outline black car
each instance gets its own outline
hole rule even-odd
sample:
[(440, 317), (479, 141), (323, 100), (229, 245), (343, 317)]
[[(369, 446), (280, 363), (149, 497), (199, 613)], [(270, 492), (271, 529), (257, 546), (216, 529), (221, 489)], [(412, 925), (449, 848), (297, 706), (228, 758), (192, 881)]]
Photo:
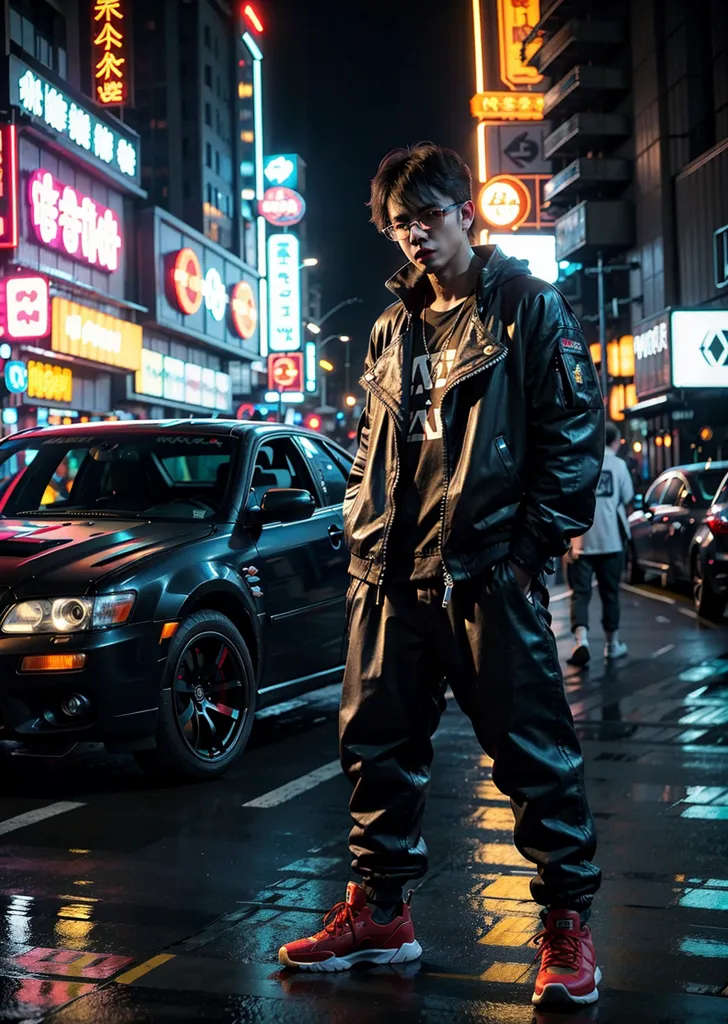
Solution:
[(728, 474), (726, 474), (713, 501), (695, 535), (691, 548), (691, 563), (694, 605), (699, 614), (717, 622), (723, 617), (728, 601)]
[(691, 555), (695, 535), (728, 468), (727, 462), (708, 462), (674, 467), (662, 473), (649, 488), (643, 499), (635, 498), (635, 510), (629, 518), (631, 537), (629, 552), (630, 575), (632, 582), (641, 582), (647, 573), (658, 574), (667, 584), (692, 580), (693, 568)]
[(269, 424), (189, 420), (88, 424), (20, 432), (0, 443), (0, 739), (20, 741), (29, 751), (63, 753), (80, 741), (103, 741), (111, 751), (131, 751), (143, 768), (170, 776), (201, 778), (220, 774), (241, 754), (249, 737), (256, 709), (341, 679), (345, 645), (345, 605), (348, 557), (343, 534), (342, 505), (351, 456), (329, 440), (307, 431)]

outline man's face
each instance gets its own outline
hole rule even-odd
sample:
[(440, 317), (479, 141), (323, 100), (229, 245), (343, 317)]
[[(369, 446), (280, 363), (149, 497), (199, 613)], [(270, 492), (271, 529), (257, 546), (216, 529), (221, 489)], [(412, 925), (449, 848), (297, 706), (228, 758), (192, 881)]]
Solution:
[[(410, 223), (408, 236), (398, 240), (398, 244), (409, 261), (425, 273), (436, 273), (447, 266), (460, 249), (474, 216), (473, 202), (458, 203), (445, 193), (433, 190), (436, 202), (413, 209), (406, 210), (391, 200), (388, 205), (389, 223), (399, 227)], [(411, 222), (418, 219), (422, 220), (422, 224)]]

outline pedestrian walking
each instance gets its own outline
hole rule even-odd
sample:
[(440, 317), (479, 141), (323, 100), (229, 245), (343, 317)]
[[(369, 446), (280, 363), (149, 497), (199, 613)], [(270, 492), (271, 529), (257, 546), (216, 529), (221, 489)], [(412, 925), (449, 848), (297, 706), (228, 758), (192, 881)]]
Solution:
[(620, 582), (624, 565), (625, 547), (630, 535), (627, 513), (634, 496), (634, 489), (630, 472), (624, 460), (617, 456), (622, 442), (620, 432), (612, 422), (606, 426), (606, 446), (603, 466), (596, 494), (596, 506), (594, 522), (589, 531), (572, 542), (567, 569), (569, 584), (572, 590), (571, 605), (571, 626), (575, 643), (567, 664), (579, 667), (586, 667), (591, 657), (589, 638), (589, 607), (592, 591), (592, 580), (595, 575), (602, 606), (602, 625), (605, 635), (604, 658), (616, 659), (626, 656), (629, 647), (619, 639), (620, 613)]
[(552, 559), (564, 555), (572, 539), (590, 527), (603, 452), (603, 406), (596, 375), (579, 323), (561, 294), (494, 246), (471, 247), (469, 235), (474, 219), (470, 171), (456, 153), (426, 142), (385, 156), (371, 185), (372, 220), (386, 238), (398, 244), (409, 263), (387, 283), (396, 300), (375, 322), (361, 382), (367, 396), (343, 512), (351, 556), (347, 609), (350, 641), (340, 711), (340, 761), (354, 789), (350, 803), (352, 868), (360, 877), (326, 916), (321, 933), (282, 946), (278, 957), (285, 966), (335, 972), (359, 962), (400, 963), (420, 957), (404, 883), (425, 876), (429, 860), (422, 827), (433, 756), (432, 739), (442, 712), (447, 682), (493, 763), (493, 781), (512, 801), (517, 849), (538, 867), (530, 891), (542, 908), (541, 965), (532, 1000), (595, 1001), (599, 978), (587, 918), (601, 875), (592, 861), (597, 840), (584, 789), (582, 754), (564, 691), (549, 614), (545, 574)]

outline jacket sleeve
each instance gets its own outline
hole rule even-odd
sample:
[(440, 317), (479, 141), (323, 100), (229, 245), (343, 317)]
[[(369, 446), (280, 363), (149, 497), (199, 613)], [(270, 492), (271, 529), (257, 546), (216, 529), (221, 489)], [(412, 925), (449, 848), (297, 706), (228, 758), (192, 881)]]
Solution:
[[(369, 439), (370, 419), (371, 395), (367, 391), (365, 406), (359, 421), (357, 433), (357, 452), (349, 476), (343, 508), (343, 514), (345, 519), (348, 511), (353, 505), (363, 478), (367, 460)], [(371, 333), (367, 355), (364, 364), (363, 373), (366, 373), (376, 360), (375, 349), (375, 328)]]
[(564, 299), (555, 289), (536, 297), (523, 325), (524, 369), (527, 439), (526, 466), (523, 498), (512, 537), (509, 558), (532, 575), (540, 573), (550, 559), (562, 556), (568, 549), (572, 539), (586, 532), (593, 523), (596, 491), (605, 450), (603, 401), (596, 372), (580, 326)]

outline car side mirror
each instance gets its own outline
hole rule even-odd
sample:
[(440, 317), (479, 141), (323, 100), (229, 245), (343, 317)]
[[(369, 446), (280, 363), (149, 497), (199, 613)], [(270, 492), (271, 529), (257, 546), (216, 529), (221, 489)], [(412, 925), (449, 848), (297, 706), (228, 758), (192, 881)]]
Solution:
[(644, 496), (641, 494), (636, 494), (634, 497), (632, 502), (634, 511), (644, 511), (645, 505), (644, 500)]
[(270, 488), (264, 495), (260, 505), (248, 509), (248, 516), (256, 523), (261, 525), (267, 523), (275, 522), (288, 523), (310, 519), (315, 509), (315, 500), (309, 491), (303, 489), (287, 488)]

